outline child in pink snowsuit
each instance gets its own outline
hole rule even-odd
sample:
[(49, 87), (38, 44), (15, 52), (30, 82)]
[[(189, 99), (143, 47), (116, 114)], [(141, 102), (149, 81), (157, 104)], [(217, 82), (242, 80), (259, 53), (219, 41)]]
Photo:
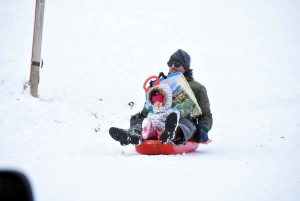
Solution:
[(172, 91), (169, 85), (165, 84), (160, 84), (148, 90), (148, 100), (151, 105), (152, 105), (153, 109), (153, 110), (148, 113), (147, 118), (144, 119), (142, 125), (143, 130), (142, 131), (142, 135), (143, 139), (151, 139), (155, 140), (158, 139), (165, 128), (165, 122), (167, 117), (170, 113), (175, 112), (177, 115), (178, 120), (179, 118), (179, 112), (176, 108), (172, 109), (171, 107), (172, 103)]

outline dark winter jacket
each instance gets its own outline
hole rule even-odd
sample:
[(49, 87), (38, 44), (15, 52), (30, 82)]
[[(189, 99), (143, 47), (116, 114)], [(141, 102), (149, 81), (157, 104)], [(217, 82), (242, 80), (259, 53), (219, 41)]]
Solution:
[[(191, 88), (194, 93), (198, 103), (202, 111), (202, 115), (198, 117), (198, 124), (204, 123), (209, 127), (207, 128), (211, 129), (213, 122), (212, 116), (210, 108), (210, 105), (208, 97), (206, 87), (194, 80), (194, 78), (190, 77), (185, 77), (189, 84)], [(195, 123), (196, 126), (197, 124), (197, 122), (193, 122)]]

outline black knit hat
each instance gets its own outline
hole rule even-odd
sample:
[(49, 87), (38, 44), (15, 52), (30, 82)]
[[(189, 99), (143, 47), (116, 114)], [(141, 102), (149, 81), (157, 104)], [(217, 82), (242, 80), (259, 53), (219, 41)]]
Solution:
[(185, 70), (189, 70), (190, 69), (190, 65), (191, 59), (189, 54), (183, 50), (182, 49), (178, 49), (175, 53), (173, 53), (169, 60), (169, 62), (174, 61), (181, 62), (183, 65), (185, 69)]

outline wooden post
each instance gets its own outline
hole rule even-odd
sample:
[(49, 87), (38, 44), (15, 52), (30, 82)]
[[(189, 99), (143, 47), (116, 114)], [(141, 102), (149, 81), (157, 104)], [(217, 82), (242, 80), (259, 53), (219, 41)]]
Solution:
[(34, 29), (33, 39), (32, 52), (31, 64), (30, 79), (30, 94), (34, 97), (38, 97), (38, 92), (39, 76), (40, 64), (41, 56), (41, 52), (42, 36), (43, 28), (44, 12), (45, 0), (36, 0), (35, 18)]

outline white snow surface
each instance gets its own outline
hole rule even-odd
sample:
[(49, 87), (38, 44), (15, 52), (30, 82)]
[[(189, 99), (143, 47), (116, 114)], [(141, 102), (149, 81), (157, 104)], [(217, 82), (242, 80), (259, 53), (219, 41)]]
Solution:
[[(272, 1), (205, 0), (201, 1), (179, 0), (140, 1), (134, 0), (87, 1), (77, 0), (53, 0), (45, 2), (44, 26), (42, 40), (42, 57), (44, 65), (40, 72), (39, 97), (35, 98), (30, 95), (27, 83), (30, 76), (30, 69), (35, 8), (35, 0), (0, 0), (0, 7), (0, 170), (11, 169), (21, 171), (27, 175), (33, 188), (35, 200), (42, 201), (123, 200), (187, 200), (191, 201), (206, 200), (226, 200), (235, 201), (244, 200), (285, 201), (300, 200), (300, 125), (300, 56), (300, 2), (294, 0)], [(213, 142), (208, 145), (200, 145), (195, 152), (176, 155), (139, 155), (133, 145), (121, 146), (107, 134), (110, 127), (128, 128), (130, 116), (141, 110), (146, 99), (142, 86), (145, 79), (160, 72), (169, 72), (166, 63), (171, 55), (179, 48), (188, 52), (191, 56), (195, 79), (207, 87), (214, 123), (209, 135)], [(136, 104), (131, 110), (128, 103), (132, 101)]]

